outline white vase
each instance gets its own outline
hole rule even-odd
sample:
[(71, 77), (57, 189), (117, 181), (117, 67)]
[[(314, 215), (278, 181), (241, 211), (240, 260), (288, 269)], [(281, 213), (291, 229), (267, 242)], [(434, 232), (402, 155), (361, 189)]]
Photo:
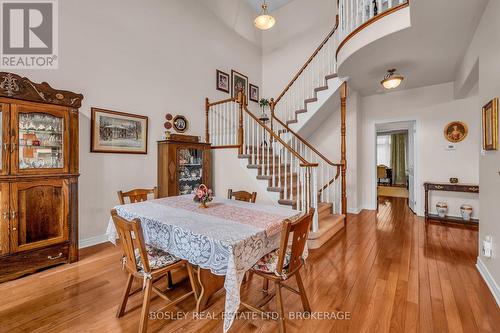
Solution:
[(464, 205), (461, 205), (460, 209), (463, 221), (470, 221), (473, 210), (472, 206), (471, 206), (467, 204), (462, 204)]
[(443, 202), (439, 202), (437, 203), (436, 204), (436, 209), (439, 217), (443, 218), (447, 216), (446, 215), (448, 211), (448, 207), (447, 203)]

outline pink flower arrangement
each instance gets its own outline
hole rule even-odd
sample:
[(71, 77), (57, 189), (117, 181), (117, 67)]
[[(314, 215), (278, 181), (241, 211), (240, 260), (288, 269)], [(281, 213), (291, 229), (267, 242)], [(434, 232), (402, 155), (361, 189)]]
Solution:
[(199, 203), (200, 203), (200, 207), (206, 207), (207, 203), (212, 201), (213, 199), (213, 192), (212, 190), (207, 188), (205, 184), (201, 184), (197, 189), (193, 191), (194, 196), (193, 201)]

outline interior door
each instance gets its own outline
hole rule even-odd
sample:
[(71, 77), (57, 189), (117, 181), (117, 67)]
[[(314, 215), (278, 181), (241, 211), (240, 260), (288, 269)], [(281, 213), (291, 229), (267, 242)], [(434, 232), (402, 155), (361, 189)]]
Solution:
[(10, 125), (9, 121), (10, 109), (10, 104), (4, 103), (0, 103), (0, 147), (1, 151), (0, 156), (0, 175), (5, 175), (9, 173), (9, 164), (10, 154), (9, 150), (10, 144), (10, 135), (9, 131)]
[(68, 240), (68, 223), (67, 219), (68, 205), (68, 180), (55, 179), (57, 180), (49, 180), (31, 181), (12, 183), (10, 191), (11, 197), (10, 207), (11, 219), (11, 251), (15, 252), (32, 249), (63, 242)]
[(31, 103), (27, 103), (13, 104), (12, 103), (10, 113), (12, 133), (11, 142), (11, 170), (16, 174), (34, 174), (63, 173), (68, 172), (69, 168), (69, 119), (67, 109), (63, 107)]
[(9, 253), (9, 242), (10, 244), (9, 238), (10, 218), (9, 209), (9, 183), (0, 183), (0, 256), (5, 255)]
[(408, 200), (409, 208), (415, 213), (415, 170), (414, 171), (415, 165), (415, 134), (416, 132), (415, 123), (413, 123), (409, 126), (408, 135), (408, 157), (407, 159), (408, 163), (407, 167), (408, 181), (408, 186), (409, 196)]

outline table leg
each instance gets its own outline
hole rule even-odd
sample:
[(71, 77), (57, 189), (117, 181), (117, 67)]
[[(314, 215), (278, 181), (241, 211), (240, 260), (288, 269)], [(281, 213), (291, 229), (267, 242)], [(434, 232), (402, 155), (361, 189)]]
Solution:
[(210, 297), (224, 286), (224, 276), (220, 276), (212, 274), (210, 270), (199, 268), (198, 277), (199, 284), (201, 285), (201, 292), (197, 304), (197, 309), (196, 307), (197, 312), (204, 311), (208, 306), (208, 301)]

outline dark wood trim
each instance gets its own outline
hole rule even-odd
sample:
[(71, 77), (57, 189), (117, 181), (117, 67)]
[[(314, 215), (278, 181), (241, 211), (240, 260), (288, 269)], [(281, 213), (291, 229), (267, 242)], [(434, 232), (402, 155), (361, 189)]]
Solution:
[(406, 2), (398, 5), (389, 9), (378, 15), (373, 17), (367, 21), (362, 24), (354, 30), (341, 42), (337, 48), (336, 53), (337, 58), (338, 54), (344, 45), (357, 34), (362, 30), (381, 19), (399, 10), (409, 6), (409, 0), (406, 0)]
[[(90, 152), (95, 153), (106, 153), (129, 154), (142, 154), (146, 155), (148, 152), (148, 117), (146, 116), (128, 113), (115, 111), (104, 109), (92, 107), (91, 110), (91, 133)], [(110, 114), (130, 117), (134, 118), (145, 119), (146, 128), (145, 151), (135, 151), (131, 152), (127, 151), (117, 151), (109, 149), (103, 150), (96, 150), (94, 147), (94, 142), (95, 120), (95, 116), (96, 112), (106, 113)]]
[(7, 72), (0, 72), (0, 97), (4, 97), (28, 101), (45, 103), (71, 107), (78, 108), (81, 106), (83, 95), (63, 90), (58, 90), (53, 88), (46, 82), (36, 83), (25, 77), (22, 77), (16, 74)]
[(446, 191), (451, 192), (474, 193), (479, 193), (479, 185), (473, 184), (450, 183), (430, 182), (424, 182), (423, 187), (424, 185), (425, 195), (424, 193), (425, 203), (424, 211), (425, 215), (425, 222), (433, 221), (438, 222), (444, 223), (448, 223), (452, 225), (459, 225), (477, 228), (479, 223), (479, 219), (472, 219), (469, 221), (465, 221), (461, 218), (450, 216), (441, 217), (435, 214), (429, 214), (429, 191)]

